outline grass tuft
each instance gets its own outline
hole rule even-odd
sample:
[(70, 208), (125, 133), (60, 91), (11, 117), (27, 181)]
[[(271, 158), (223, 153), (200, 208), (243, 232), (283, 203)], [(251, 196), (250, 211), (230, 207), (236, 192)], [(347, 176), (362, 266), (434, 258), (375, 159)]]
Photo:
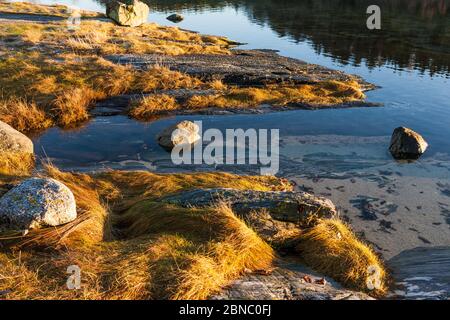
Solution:
[(0, 100), (0, 120), (8, 124), (17, 130), (22, 132), (42, 130), (52, 126), (53, 122), (51, 118), (49, 118), (45, 111), (40, 108), (34, 103), (29, 103), (23, 99), (15, 98), (12, 99)]
[(0, 156), (0, 178), (4, 178), (1, 176), (26, 176), (30, 175), (34, 168), (35, 159), (33, 154), (21, 153), (3, 152)]
[(164, 94), (159, 95), (153, 95), (144, 97), (141, 99), (134, 102), (128, 113), (132, 118), (146, 121), (154, 119), (155, 116), (178, 109), (178, 105), (175, 99), (171, 96)]
[[(348, 287), (355, 289), (364, 291), (376, 296), (383, 295), (386, 291), (386, 271), (380, 260), (374, 252), (366, 245), (360, 241), (346, 224), (339, 220), (333, 219), (322, 220), (315, 226), (302, 232), (298, 239), (299, 243), (296, 248), (304, 262), (315, 270), (331, 277)], [(367, 281), (371, 281), (371, 276), (376, 275), (374, 279), (378, 282), (380, 288), (373, 290), (369, 290)]]

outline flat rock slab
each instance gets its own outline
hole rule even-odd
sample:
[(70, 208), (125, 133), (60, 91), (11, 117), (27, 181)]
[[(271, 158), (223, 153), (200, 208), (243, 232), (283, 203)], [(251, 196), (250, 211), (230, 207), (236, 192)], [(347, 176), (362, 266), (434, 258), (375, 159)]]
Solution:
[(374, 299), (365, 294), (344, 289), (332, 280), (327, 278), (324, 283), (322, 277), (312, 273), (309, 269), (298, 264), (286, 264), (277, 266), (270, 274), (258, 273), (250, 273), (233, 282), (220, 293), (209, 298), (215, 300), (372, 300)]
[(264, 209), (275, 220), (300, 224), (308, 223), (312, 219), (318, 217), (332, 218), (336, 216), (337, 212), (335, 206), (330, 200), (323, 198), (304, 192), (266, 192), (249, 190), (219, 189), (198, 189), (181, 193), (167, 197), (161, 201), (185, 207), (202, 207), (209, 206), (218, 202), (223, 201), (230, 204), (234, 212), (239, 215), (244, 217), (250, 213)]
[(387, 262), (388, 267), (392, 270), (392, 276), (395, 282), (396, 288), (390, 295), (395, 298), (416, 299), (430, 299), (445, 300), (450, 299), (450, 247), (433, 247), (429, 248), (423, 247), (404, 251)]
[(281, 56), (272, 50), (232, 50), (232, 54), (228, 55), (200, 54), (169, 56), (170, 55), (153, 54), (135, 55), (131, 54), (121, 55), (110, 55), (105, 58), (115, 63), (130, 65), (140, 69), (145, 69), (161, 63), (170, 68), (206, 80), (221, 80), (227, 84), (253, 86), (284, 83), (289, 84), (302, 84), (330, 80), (346, 81), (355, 80), (362, 84), (367, 89), (375, 88), (356, 76), (346, 74), (340, 71), (332, 70), (318, 65), (310, 64), (300, 60)]

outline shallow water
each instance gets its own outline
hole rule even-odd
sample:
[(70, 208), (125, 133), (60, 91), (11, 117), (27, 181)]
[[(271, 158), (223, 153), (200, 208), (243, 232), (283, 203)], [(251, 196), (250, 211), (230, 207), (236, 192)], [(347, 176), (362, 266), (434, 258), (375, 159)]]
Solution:
[[(178, 26), (204, 33), (224, 35), (234, 40), (247, 43), (243, 48), (280, 49), (280, 54), (356, 74), (381, 88), (368, 93), (368, 101), (384, 103), (383, 107), (338, 110), (296, 111), (258, 115), (206, 116), (187, 116), (164, 119), (150, 123), (139, 123), (122, 116), (96, 118), (83, 127), (70, 132), (54, 128), (35, 138), (37, 153), (51, 158), (56, 165), (66, 169), (93, 170), (105, 168), (142, 169), (161, 171), (188, 170), (227, 170), (250, 173), (253, 168), (230, 166), (217, 167), (193, 166), (180, 168), (173, 165), (168, 154), (155, 143), (155, 135), (163, 128), (181, 119), (203, 120), (203, 128), (280, 128), (281, 144), (280, 154), (281, 162), (280, 174), (296, 181), (299, 187), (331, 198), (341, 209), (341, 213), (387, 260), (409, 251), (408, 259), (417, 247), (450, 246), (450, 71), (450, 1), (379, 1), (383, 16), (382, 31), (370, 31), (365, 28), (365, 11), (370, 1), (360, 1), (358, 6), (351, 1), (234, 1), (151, 1), (152, 10), (150, 20), (166, 25), (174, 25), (164, 18), (177, 10), (186, 17)], [(422, 134), (430, 144), (430, 148), (422, 158), (414, 163), (396, 163), (388, 153), (389, 138), (395, 126), (409, 126)], [(37, 1), (43, 3), (69, 3), (85, 9), (103, 10), (102, 4), (94, 1)], [(415, 270), (417, 277), (433, 278), (437, 271), (424, 266)], [(448, 258), (437, 273), (450, 274)], [(440, 298), (449, 297), (448, 286), (437, 290)], [(431, 292), (430, 280), (415, 292)], [(417, 294), (415, 298), (430, 296)]]

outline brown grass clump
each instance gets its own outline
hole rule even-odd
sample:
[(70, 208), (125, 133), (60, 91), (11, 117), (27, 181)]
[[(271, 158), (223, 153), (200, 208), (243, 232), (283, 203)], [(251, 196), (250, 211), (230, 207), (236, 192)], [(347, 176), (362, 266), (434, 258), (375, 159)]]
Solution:
[(219, 204), (210, 218), (212, 223), (220, 224), (222, 229), (218, 235), (220, 242), (215, 241), (207, 245), (205, 254), (200, 255), (196, 254), (188, 257), (190, 264), (188, 268), (180, 271), (179, 284), (172, 297), (173, 299), (190, 300), (207, 299), (211, 294), (216, 292), (247, 269), (252, 271), (269, 269), (274, 259), (274, 253), (273, 249), (242, 221), (235, 216), (229, 207), (223, 204)]
[(24, 132), (32, 130), (42, 130), (52, 126), (53, 122), (46, 114), (45, 111), (37, 107), (35, 103), (29, 103), (22, 99), (12, 98), (14, 99), (0, 100), (0, 120), (8, 124), (19, 131)]
[(174, 98), (170, 96), (165, 94), (159, 95), (152, 95), (144, 97), (141, 99), (134, 102), (128, 113), (132, 118), (140, 120), (151, 120), (157, 115), (174, 110), (178, 109), (178, 104)]
[(29, 176), (34, 168), (34, 163), (35, 159), (33, 154), (23, 153), (2, 152), (0, 155), (0, 179), (3, 176)]
[(222, 93), (211, 95), (196, 95), (190, 98), (186, 104), (186, 109), (203, 109), (212, 107), (219, 108), (254, 108), (263, 104), (269, 104), (275, 106), (283, 106), (299, 104), (315, 106), (327, 106), (362, 100), (365, 96), (359, 84), (355, 82), (324, 81), (314, 84), (302, 85), (295, 87), (283, 87), (269, 86), (261, 88), (232, 88)]
[(65, 92), (55, 98), (54, 105), (52, 110), (58, 124), (63, 127), (67, 127), (75, 124), (81, 122), (86, 121), (89, 117), (88, 108), (90, 104), (94, 101), (95, 95), (92, 89), (86, 88), (78, 88)]
[[(45, 174), (66, 184), (74, 193), (77, 203), (78, 218), (73, 222), (59, 227), (33, 230), (27, 236), (0, 234), (0, 261), (3, 267), (0, 271), (0, 290), (6, 299), (188, 299), (204, 299), (238, 276), (246, 269), (257, 270), (270, 267), (274, 255), (272, 249), (241, 221), (224, 205), (205, 209), (181, 208), (161, 203), (159, 197), (188, 188), (193, 188), (207, 185), (212, 187), (239, 186), (247, 189), (249, 185), (264, 189), (278, 188), (285, 183), (273, 177), (241, 177), (232, 175), (208, 174), (178, 175), (159, 175), (143, 172), (106, 172), (95, 176), (83, 174), (64, 173), (49, 165)], [(66, 267), (77, 264), (82, 270), (82, 288), (78, 290), (66, 290)]]
[(171, 70), (166, 67), (162, 66), (155, 66), (143, 72), (137, 74), (134, 86), (135, 89), (141, 92), (150, 92), (154, 90), (189, 89), (199, 88), (203, 83), (202, 81), (197, 78), (184, 74), (180, 72)]
[[(323, 273), (351, 288), (368, 292), (374, 295), (381, 295), (385, 293), (386, 289), (386, 272), (380, 260), (370, 248), (359, 240), (346, 224), (341, 221), (334, 219), (322, 220), (315, 226), (302, 232), (298, 239), (299, 243), (296, 248), (305, 262), (316, 271)], [(379, 287), (374, 290), (368, 290), (368, 281), (374, 283), (372, 279), (377, 280)]]

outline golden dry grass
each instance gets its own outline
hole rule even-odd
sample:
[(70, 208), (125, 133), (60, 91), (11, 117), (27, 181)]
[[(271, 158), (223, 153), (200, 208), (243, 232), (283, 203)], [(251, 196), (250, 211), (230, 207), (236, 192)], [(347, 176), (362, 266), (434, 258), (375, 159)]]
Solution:
[[(165, 27), (149, 23), (136, 28), (121, 27), (111, 22), (85, 18), (77, 30), (68, 31), (66, 22), (52, 21), (45, 24), (27, 22), (5, 21), (0, 24), (0, 42), (5, 49), (0, 56), (0, 84), (2, 99), (6, 104), (21, 99), (45, 113), (45, 118), (61, 126), (72, 126), (87, 119), (89, 107), (97, 100), (129, 92), (136, 93), (167, 89), (192, 88), (204, 85), (200, 80), (160, 66), (141, 71), (125, 66), (116, 65), (102, 58), (105, 54), (142, 53), (181, 54), (200, 53), (229, 54), (229, 47), (234, 43), (222, 37), (206, 36), (172, 27)], [(0, 12), (53, 15), (63, 17), (67, 16), (67, 8), (63, 6), (49, 6), (26, 3), (2, 3), (0, 5)], [(25, 132), (42, 129), (48, 126), (51, 122), (45, 121), (41, 124), (29, 121), (28, 113), (32, 114), (36, 108), (29, 108), (30, 112), (18, 112), (17, 116), (25, 119), (8, 120), (15, 128)], [(9, 118), (9, 112), (0, 109), (0, 117)], [(84, 17), (97, 17), (97, 13), (82, 12)], [(79, 94), (86, 91), (85, 95)]]
[[(207, 209), (179, 208), (158, 203), (159, 196), (189, 188), (204, 186), (234, 186), (244, 188), (251, 186), (264, 189), (281, 189), (285, 182), (272, 177), (239, 177), (234, 175), (206, 174), (178, 175), (157, 175), (145, 172), (108, 172), (94, 176), (83, 174), (64, 173), (51, 166), (47, 166), (47, 175), (64, 183), (74, 192), (79, 216), (75, 221), (63, 226), (32, 231), (26, 236), (7, 234), (0, 235), (0, 260), (4, 266), (0, 272), (0, 291), (7, 291), (7, 299), (153, 299), (157, 298), (184, 299), (204, 299), (238, 276), (246, 269), (256, 270), (270, 267), (274, 255), (273, 250), (239, 219), (224, 205)], [(82, 271), (82, 289), (77, 291), (66, 290), (65, 283), (67, 278), (66, 269), (70, 265), (79, 265)]]
[[(366, 245), (358, 239), (348, 226), (341, 221), (336, 219), (330, 219), (326, 220), (322, 220), (315, 226), (302, 232), (298, 239), (299, 243), (296, 248), (304, 262), (315, 270), (331, 277), (345, 285), (351, 288), (364, 291), (376, 296), (383, 295), (386, 291), (386, 272), (382, 263), (376, 254)], [(372, 290), (368, 289), (368, 281), (375, 283), (373, 280), (378, 281), (379, 288)], [(375, 274), (375, 279), (370, 278)]]
[(212, 107), (219, 108), (254, 108), (263, 104), (269, 104), (275, 106), (285, 106), (291, 104), (299, 104), (323, 106), (340, 104), (355, 101), (359, 101), (365, 97), (359, 84), (355, 82), (326, 81), (315, 84), (302, 85), (294, 87), (278, 87), (270, 86), (262, 88), (232, 88), (222, 93), (211, 95), (197, 95), (190, 98), (186, 104), (186, 109), (204, 109)]
[[(135, 102), (129, 112), (131, 117), (141, 120), (153, 120), (156, 115), (165, 114), (172, 111), (201, 110), (212, 108), (231, 109), (256, 108), (264, 104), (266, 104), (276, 107), (280, 107), (299, 104), (313, 107), (316, 106), (329, 106), (363, 100), (365, 96), (357, 82), (350, 82), (328, 81), (309, 85), (302, 85), (294, 87), (270, 86), (258, 88), (252, 87), (242, 88), (232, 87), (228, 87), (220, 81), (211, 81), (213, 82), (189, 86), (193, 88), (213, 88), (218, 93), (203, 95), (194, 95), (189, 98), (183, 103), (177, 103), (174, 98), (167, 95), (157, 95), (144, 98)], [(179, 86), (173, 85), (173, 89), (181, 88), (184, 86)], [(185, 87), (189, 87), (188, 83)]]
[(175, 110), (179, 108), (177, 103), (175, 99), (171, 96), (164, 94), (159, 95), (153, 95), (144, 97), (141, 99), (134, 102), (131, 107), (128, 113), (132, 118), (140, 120), (147, 120), (151, 119), (157, 115)]
[(89, 118), (88, 108), (95, 99), (96, 97), (96, 93), (88, 87), (83, 88), (77, 88), (64, 92), (57, 96), (53, 102), (52, 114), (53, 114), (57, 124), (63, 127), (67, 127), (85, 121)]
[[(273, 249), (242, 221), (236, 217), (228, 206), (223, 204), (207, 208), (184, 208), (161, 202), (160, 197), (187, 189), (223, 187), (242, 189), (271, 190), (292, 190), (286, 181), (271, 177), (238, 176), (224, 173), (170, 174), (160, 175), (147, 172), (129, 172), (113, 171), (92, 175), (61, 172), (52, 166), (47, 166), (47, 175), (64, 183), (73, 191), (76, 198), (79, 217), (73, 222), (63, 226), (31, 231), (26, 237), (19, 234), (0, 234), (0, 260), (4, 266), (0, 272), (0, 291), (8, 291), (7, 299), (206, 299), (248, 270), (266, 270), (271, 268), (275, 255)], [(296, 238), (296, 250), (305, 263), (317, 271), (332, 277), (350, 288), (365, 291), (375, 296), (383, 296), (386, 288), (386, 275), (383, 265), (371, 249), (360, 241), (345, 224), (338, 220), (319, 220), (316, 226), (293, 233)], [(82, 289), (77, 291), (67, 290), (65, 286), (67, 266), (76, 264), (81, 267), (83, 276)], [(371, 275), (370, 266), (375, 266), (379, 272), (380, 288), (373, 291), (367, 290), (367, 282)]]
[(169, 68), (162, 66), (154, 66), (154, 67), (139, 73), (136, 76), (134, 87), (137, 90), (141, 92), (150, 92), (154, 90), (161, 90), (186, 89), (193, 89), (202, 87), (205, 84), (199, 79), (177, 71), (170, 70)]
[[(42, 129), (54, 123), (64, 127), (75, 125), (87, 119), (89, 109), (97, 100), (125, 93), (149, 93), (159, 90), (186, 89), (212, 89), (216, 93), (208, 95), (195, 95), (183, 104), (165, 103), (146, 108), (152, 112), (143, 112), (145, 108), (135, 114), (140, 120), (152, 120), (155, 114), (181, 109), (194, 110), (210, 108), (255, 108), (263, 104), (282, 106), (294, 104), (313, 106), (335, 105), (364, 99), (359, 83), (330, 81), (298, 86), (268, 86), (260, 88), (244, 88), (228, 87), (218, 80), (204, 82), (194, 77), (160, 66), (155, 66), (146, 70), (139, 70), (111, 63), (102, 57), (109, 54), (126, 54), (157, 53), (171, 55), (200, 53), (217, 54), (231, 54), (229, 48), (235, 44), (227, 38), (203, 35), (170, 27), (165, 27), (149, 23), (136, 28), (119, 27), (113, 23), (91, 19), (84, 19), (79, 29), (68, 32), (66, 23), (60, 22), (50, 22), (46, 24), (17, 22), (1, 22), (0, 29), (1, 44), (7, 49), (0, 56), (0, 89), (4, 101), (22, 99), (45, 112), (45, 121), (41, 124), (29, 121), (26, 112), (18, 113), (18, 117), (25, 118), (7, 122), (22, 131), (30, 131)], [(65, 9), (59, 6), (49, 7), (24, 3), (0, 5), (2, 11), (30, 12), (61, 15)], [(0, 117), (8, 118), (8, 113), (0, 109)], [(147, 101), (143, 101), (142, 105), (152, 105)], [(38, 49), (30, 51), (30, 47)]]
[(35, 159), (33, 154), (23, 153), (2, 152), (0, 155), (0, 180), (4, 176), (25, 176), (30, 175), (34, 167), (34, 163)]
[(21, 132), (25, 132), (31, 129), (36, 130), (40, 130), (45, 129), (53, 125), (52, 119), (48, 117), (44, 110), (37, 107), (35, 103), (29, 103), (23, 99), (15, 98), (16, 99), (0, 100), (0, 120), (7, 123)]

